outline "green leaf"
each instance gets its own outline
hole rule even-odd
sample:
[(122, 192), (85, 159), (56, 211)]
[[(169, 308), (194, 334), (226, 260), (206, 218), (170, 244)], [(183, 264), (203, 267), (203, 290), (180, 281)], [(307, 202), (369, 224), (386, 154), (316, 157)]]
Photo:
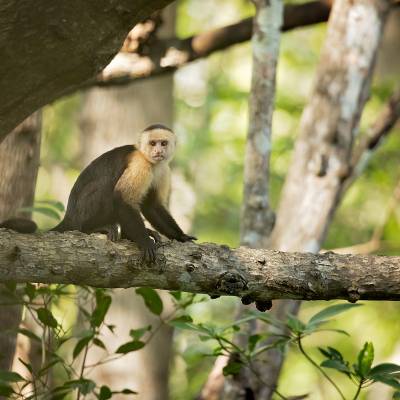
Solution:
[(303, 333), (306, 327), (304, 323), (294, 316), (292, 315), (288, 315), (287, 322), (287, 327), (293, 332), (297, 334)]
[(347, 303), (343, 304), (339, 304), (331, 306), (328, 307), (320, 311), (310, 318), (306, 326), (310, 325), (314, 325), (324, 323), (328, 321), (325, 321), (329, 318), (351, 309), (357, 307), (361, 306), (363, 304), (351, 304)]
[(400, 391), (397, 391), (393, 393), (393, 395), (392, 399), (395, 400), (400, 400)]
[(179, 317), (178, 319), (170, 321), (169, 320), (169, 324), (176, 328), (180, 329), (193, 331), (204, 336), (208, 336), (212, 338), (214, 337), (213, 331), (211, 327), (208, 328), (200, 324), (196, 324), (188, 322), (183, 322)]
[(39, 376), (44, 376), (46, 373), (47, 375), (47, 370), (51, 368), (55, 365), (59, 363), (64, 363), (64, 360), (59, 358), (57, 359), (55, 359), (50, 362), (42, 367), (37, 374)]
[(40, 308), (36, 310), (38, 318), (45, 326), (48, 326), (52, 328), (57, 328), (58, 324), (51, 311), (45, 308)]
[(318, 348), (321, 353), (330, 360), (336, 360), (344, 364), (348, 367), (348, 363), (346, 362), (345, 361), (341, 353), (336, 349), (332, 347), (328, 346), (327, 348), (328, 349)]
[(362, 377), (367, 377), (371, 369), (374, 357), (374, 348), (372, 343), (367, 341), (364, 345), (363, 349), (359, 352), (358, 359), (358, 367), (356, 372)]
[(233, 362), (228, 362), (228, 363), (223, 369), (223, 375), (225, 376), (232, 375), (236, 375), (239, 373), (243, 366), (241, 363), (236, 362), (232, 361)]
[(4, 370), (0, 370), (0, 381), (5, 382), (16, 382), (25, 381), (25, 377), (24, 379), (19, 373)]
[(34, 202), (36, 203), (34, 204), (46, 204), (51, 206), (57, 209), (58, 211), (63, 212), (65, 211), (65, 208), (62, 202), (58, 201), (46, 200), (38, 200)]
[(183, 315), (181, 316), (176, 318), (170, 321), (170, 323), (181, 323), (179, 322), (188, 323), (192, 323), (193, 321), (193, 319), (188, 315)]
[(15, 331), (35, 341), (40, 343), (41, 341), (41, 339), (35, 333), (24, 328), (19, 328), (15, 330)]
[(126, 354), (130, 352), (136, 351), (142, 349), (145, 345), (145, 343), (141, 341), (137, 340), (133, 340), (135, 341), (128, 342), (120, 346), (116, 351), (116, 353)]
[(91, 334), (80, 339), (75, 346), (73, 352), (73, 359), (75, 359), (80, 353), (88, 344), (93, 338), (93, 333), (91, 333)]
[(58, 212), (49, 207), (24, 207), (20, 209), (21, 211), (34, 212), (39, 213), (54, 219), (58, 221), (58, 220), (62, 219), (61, 218)]
[(400, 390), (400, 384), (396, 378), (388, 376), (389, 375), (375, 375), (373, 379), (375, 381), (383, 383), (394, 388), (398, 390)]
[[(345, 331), (340, 329), (336, 329), (332, 328), (333, 329), (317, 329), (312, 331), (317, 332), (333, 332), (343, 334), (349, 337), (350, 337), (350, 335), (349, 333)], [(308, 333), (308, 330), (307, 331)]]
[(263, 337), (263, 336), (258, 334), (254, 334), (254, 335), (249, 336), (248, 341), (248, 350), (252, 352), (255, 348), (257, 344)]
[(155, 290), (151, 288), (144, 287), (136, 289), (136, 293), (143, 297), (146, 307), (153, 313), (157, 315), (161, 314), (163, 310), (163, 304), (161, 299), (156, 290)]
[(96, 386), (95, 382), (89, 379), (81, 378), (80, 379), (74, 380), (69, 381), (64, 384), (65, 387), (71, 387), (69, 388), (79, 389), (83, 395), (86, 395), (90, 393), (94, 390)]
[(98, 338), (94, 337), (96, 338), (93, 338), (93, 344), (105, 350), (106, 350), (106, 347), (103, 341), (102, 341)]
[[(255, 310), (250, 310), (252, 311), (249, 311), (250, 316), (254, 317), (259, 320), (270, 325), (274, 326), (278, 328), (285, 328), (286, 324), (284, 323), (280, 320), (274, 317), (270, 314), (269, 314)], [(239, 323), (240, 319), (238, 322), (235, 323)]]
[(0, 383), (0, 395), (6, 397), (4, 398), (8, 398), (14, 393), (15, 393), (13, 389), (8, 385)]
[(129, 334), (133, 339), (138, 340), (147, 332), (151, 330), (152, 326), (150, 325), (147, 326), (142, 328), (136, 329), (135, 330), (133, 329), (130, 330)]
[(123, 389), (123, 390), (119, 392), (115, 392), (113, 393), (129, 394), (138, 394), (138, 392), (133, 391), (129, 389)]
[(112, 397), (112, 393), (109, 387), (104, 385), (102, 387), (101, 385), (100, 392), (98, 398), (100, 400), (107, 400), (111, 398)]
[(180, 291), (169, 291), (170, 295), (174, 297), (174, 299), (178, 301), (181, 300), (182, 296), (182, 292)]
[(91, 321), (90, 321), (92, 326), (98, 327), (102, 324), (110, 306), (112, 301), (111, 296), (107, 295), (106, 296), (102, 290), (96, 290), (96, 307), (91, 316)]
[(24, 360), (19, 357), (18, 358), (18, 359), (26, 368), (31, 374), (33, 373), (33, 369), (30, 363), (25, 362)]
[(347, 365), (346, 365), (342, 362), (338, 360), (332, 359), (328, 359), (330, 360), (325, 360), (320, 364), (322, 367), (335, 369), (346, 374), (347, 376), (351, 372)]
[(24, 291), (25, 293), (28, 297), (31, 302), (35, 297), (36, 295), (36, 288), (33, 284), (29, 283), (28, 282), (25, 286)]
[(400, 365), (395, 364), (391, 363), (383, 363), (377, 365), (373, 368), (370, 371), (369, 376), (378, 375), (392, 374), (393, 373), (400, 372)]

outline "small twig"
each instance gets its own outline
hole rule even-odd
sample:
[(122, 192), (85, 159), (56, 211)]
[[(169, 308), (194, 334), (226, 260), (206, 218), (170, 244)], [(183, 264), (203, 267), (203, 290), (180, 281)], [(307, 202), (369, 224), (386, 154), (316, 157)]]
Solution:
[(400, 201), (400, 180), (395, 188), (391, 197), (388, 202), (385, 212), (385, 216), (380, 224), (376, 226), (371, 237), (367, 242), (358, 244), (357, 245), (334, 249), (332, 251), (338, 254), (369, 254), (376, 251), (380, 249), (382, 241), (383, 232), (389, 218), (394, 211), (398, 205)]
[(312, 365), (318, 369), (321, 373), (334, 387), (343, 400), (346, 400), (342, 392), (338, 386), (336, 384), (316, 362), (306, 353), (302, 345), (301, 337), (299, 335), (297, 339), (298, 346), (300, 351), (303, 355)]
[(363, 380), (361, 379), (358, 385), (358, 387), (354, 397), (353, 396), (353, 400), (356, 400), (357, 399), (359, 395), (363, 384)]
[(379, 146), (391, 131), (400, 117), (400, 87), (393, 92), (393, 93), (385, 105), (382, 111), (355, 148), (350, 165), (349, 171), (350, 171), (349, 175), (344, 182), (342, 192), (342, 196), (354, 181), (364, 170), (369, 160), (370, 156)]

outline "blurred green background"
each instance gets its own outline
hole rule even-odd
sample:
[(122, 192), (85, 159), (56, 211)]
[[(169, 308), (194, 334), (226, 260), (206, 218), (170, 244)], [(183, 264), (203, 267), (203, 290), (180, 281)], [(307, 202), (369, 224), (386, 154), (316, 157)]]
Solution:
[[(248, 123), (247, 114), (251, 67), (251, 53), (250, 42), (236, 46), (184, 67), (175, 74), (175, 117), (174, 128), (178, 135), (180, 144), (175, 163), (184, 173), (197, 196), (192, 232), (202, 241), (225, 243), (231, 246), (238, 246), (242, 187), (244, 148)], [(388, 209), (393, 197), (393, 192), (400, 179), (400, 127), (398, 126), (375, 154), (363, 174), (348, 192), (337, 213), (323, 248), (332, 249), (356, 245), (369, 241), (376, 227), (382, 228), (381, 242), (377, 254), (398, 255), (400, 251), (400, 206)], [(299, 29), (282, 35), (277, 84), (276, 108), (273, 124), (273, 146), (271, 164), (271, 192), (273, 208), (277, 206), (281, 189), (289, 164), (302, 110), (308, 99), (326, 30), (326, 24)], [(371, 341), (375, 344), (376, 361), (388, 361), (400, 363), (400, 305), (393, 302), (371, 302), (338, 318), (335, 326), (346, 330), (351, 334), (351, 338), (330, 333), (314, 335), (304, 342), (318, 360), (317, 346), (332, 346), (342, 350), (345, 356), (353, 360), (365, 341)], [(52, 190), (62, 170), (71, 186), (79, 172), (79, 129), (80, 93), (45, 107), (42, 156), (36, 199), (56, 199)], [(250, 2), (242, 0), (187, 0), (178, 2), (177, 34), (182, 37), (237, 21), (254, 13)], [(206, 378), (213, 360), (199, 355), (206, 344), (188, 333), (177, 332), (175, 336), (175, 357), (171, 379), (172, 398), (178, 400), (193, 398)], [(280, 382), (281, 391), (286, 395), (310, 393), (310, 399), (325, 399), (336, 398), (328, 383), (294, 351), (290, 351)], [(362, 135), (374, 119), (398, 81), (400, 76), (381, 72), (374, 79), (371, 97), (362, 118), (361, 131)], [(192, 307), (191, 312), (195, 321), (227, 323), (235, 316), (236, 298), (222, 298), (217, 300), (203, 302)], [(308, 302), (303, 304), (300, 318), (304, 319), (328, 303)], [(360, 398), (379, 399), (391, 398), (388, 391), (377, 386), (372, 393)], [(349, 396), (355, 390), (340, 374), (330, 373)], [(36, 213), (35, 218), (44, 230), (55, 222)]]

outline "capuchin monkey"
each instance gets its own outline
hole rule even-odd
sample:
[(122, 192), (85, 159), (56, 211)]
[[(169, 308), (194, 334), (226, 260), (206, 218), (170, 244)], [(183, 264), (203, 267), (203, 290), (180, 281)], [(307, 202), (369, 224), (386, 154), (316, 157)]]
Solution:
[[(62, 232), (76, 230), (86, 233), (100, 232), (107, 233), (109, 238), (116, 240), (120, 237), (135, 241), (142, 250), (145, 261), (154, 261), (156, 256), (156, 242), (160, 242), (160, 234), (145, 227), (141, 213), (156, 230), (168, 238), (183, 242), (197, 240), (194, 236), (185, 235), (167, 209), (170, 192), (170, 170), (169, 163), (174, 156), (176, 144), (176, 135), (168, 128), (158, 123), (148, 127), (141, 133), (138, 146), (130, 145), (118, 147), (103, 154), (97, 158), (82, 171), (74, 185), (70, 194), (64, 219), (52, 231)], [(21, 233), (33, 233), (36, 229), (36, 224), (32, 221), (20, 218), (13, 218), (0, 223), (0, 227), (14, 230)]]
[(169, 212), (167, 207), (170, 191), (170, 170), (169, 163), (174, 156), (176, 144), (176, 135), (168, 128), (160, 124), (156, 124), (148, 127), (141, 133), (138, 146), (130, 145), (115, 148), (103, 154), (97, 158), (82, 171), (74, 185), (70, 194), (64, 219), (52, 231), (62, 232), (76, 230), (86, 233), (109, 231), (121, 228), (121, 236), (135, 242), (142, 249), (144, 261), (154, 261), (156, 256), (156, 242), (159, 235), (145, 227), (141, 213), (156, 230), (170, 239), (174, 239), (183, 242), (197, 240), (194, 236), (187, 235), (183, 232)]

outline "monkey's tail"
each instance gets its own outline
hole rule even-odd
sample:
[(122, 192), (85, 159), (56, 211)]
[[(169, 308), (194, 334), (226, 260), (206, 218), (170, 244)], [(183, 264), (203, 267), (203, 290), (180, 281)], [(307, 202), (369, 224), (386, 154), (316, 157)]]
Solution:
[(33, 233), (37, 230), (37, 226), (35, 222), (31, 220), (24, 218), (20, 218), (14, 217), (1, 222), (0, 223), (0, 228), (3, 228), (13, 230), (20, 233), (26, 233), (28, 234)]
[(49, 230), (49, 231), (64, 232), (66, 231), (71, 230), (68, 225), (65, 221), (65, 219), (63, 219), (58, 225)]

